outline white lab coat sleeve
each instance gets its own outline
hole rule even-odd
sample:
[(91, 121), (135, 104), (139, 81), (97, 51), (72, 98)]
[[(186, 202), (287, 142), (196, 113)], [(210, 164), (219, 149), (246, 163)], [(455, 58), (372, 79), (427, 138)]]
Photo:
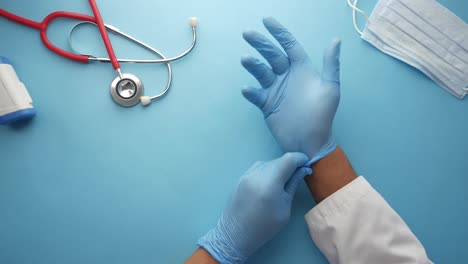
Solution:
[(384, 199), (363, 177), (359, 177), (320, 203), (305, 216), (312, 238), (316, 244), (331, 264), (345, 263), (350, 264), (355, 264), (420, 263), (432, 263), (428, 258), (424, 248), (406, 224)]

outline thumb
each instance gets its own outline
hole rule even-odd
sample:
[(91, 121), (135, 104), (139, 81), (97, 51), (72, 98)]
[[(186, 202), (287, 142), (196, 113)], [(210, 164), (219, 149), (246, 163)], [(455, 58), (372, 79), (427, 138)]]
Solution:
[(306, 154), (300, 153), (287, 153), (275, 161), (278, 165), (277, 170), (280, 175), (278, 179), (280, 184), (284, 187), (292, 178), (294, 174), (298, 168), (302, 168), (309, 160)]
[(300, 183), (301, 183), (305, 176), (312, 174), (312, 169), (311, 169), (307, 167), (300, 167), (302, 168), (298, 168), (294, 174), (288, 182), (285, 187), (285, 191), (289, 196), (292, 199), (297, 190)]
[(247, 88), (242, 89), (242, 93), (245, 98), (250, 102), (256, 106), (257, 106), (261, 111), (264, 106), (266, 102), (267, 98), (267, 91), (264, 89), (258, 89), (250, 87), (245, 87)]
[(323, 62), (322, 76), (322, 80), (333, 82), (339, 84), (340, 82), (340, 57), (341, 41), (338, 39), (334, 39), (324, 53)]

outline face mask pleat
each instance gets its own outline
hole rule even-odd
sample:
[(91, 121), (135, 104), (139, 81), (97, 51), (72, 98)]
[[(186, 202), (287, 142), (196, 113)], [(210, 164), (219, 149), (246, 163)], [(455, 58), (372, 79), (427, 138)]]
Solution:
[[(466, 24), (462, 21), (460, 22), (458, 17), (453, 18), (453, 15), (446, 15), (447, 19), (445, 22), (440, 20), (439, 16), (433, 16), (437, 18), (426, 20), (425, 18), (429, 17), (428, 11), (421, 13), (421, 10), (416, 9), (414, 10), (410, 8), (414, 3), (410, 5), (406, 5), (405, 1), (393, 1), (389, 3), (388, 7), (403, 17), (408, 18), (410, 23), (417, 27), (419, 31), (424, 32), (429, 37), (454, 55), (461, 59), (464, 63), (468, 64), (468, 35), (463, 36), (458, 33), (453, 35), (454, 30), (449, 28), (457, 27), (458, 32), (460, 28), (466, 28)], [(439, 21), (436, 23), (433, 21)]]
[[(392, 18), (390, 18), (387, 15), (385, 20), (379, 23), (386, 25), (383, 31), (381, 27), (373, 28), (369, 26), (370, 29), (389, 45), (395, 49), (399, 50), (403, 53), (408, 55), (419, 63), (430, 66), (434, 65), (438, 65), (435, 70), (443, 72), (455, 72), (453, 78), (462, 78), (464, 72), (456, 68), (445, 60), (438, 56), (430, 49), (413, 37), (415, 35), (410, 35), (404, 31), (397, 25), (388, 20), (392, 20), (398, 24), (402, 24), (402, 20), (396, 21)], [(446, 76), (446, 80), (453, 79)], [(383, 11), (387, 12), (388, 10)]]
[(430, 8), (440, 6), (432, 0), (380, 0), (374, 9), (362, 34), (362, 38), (376, 47), (383, 52), (400, 60), (418, 69), (442, 87), (457, 97), (461, 99), (467, 94), (465, 88), (468, 84), (468, 63), (467, 40), (459, 37), (468, 35), (468, 29), (463, 21), (451, 13), (447, 14), (448, 9), (442, 9), (430, 10)]
[(422, 53), (428, 55), (432, 53), (433, 56), (438, 58), (444, 61), (445, 63), (454, 68), (453, 70), (461, 74), (468, 73), (468, 64), (467, 64), (447, 49), (425, 33), (409, 21), (402, 16), (392, 10), (389, 8), (384, 10), (382, 14), (385, 19), (400, 31), (404, 32), (407, 37), (412, 39), (412, 42), (417, 42), (418, 44), (412, 52), (417, 54), (418, 53)]
[(465, 51), (468, 51), (468, 25), (460, 18), (455, 15), (451, 11), (434, 0), (397, 0), (406, 6), (423, 19), (429, 24), (435, 28), (439, 30), (448, 38), (454, 41), (460, 45)]

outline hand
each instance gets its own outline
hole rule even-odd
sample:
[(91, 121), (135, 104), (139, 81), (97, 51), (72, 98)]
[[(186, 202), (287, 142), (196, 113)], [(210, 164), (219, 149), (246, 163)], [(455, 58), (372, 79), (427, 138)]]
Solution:
[(239, 184), (222, 215), (216, 227), (199, 240), (198, 245), (204, 248), (218, 261), (223, 264), (242, 263), (266, 242), (272, 239), (289, 220), (290, 216), (292, 200), (299, 184), (305, 176), (311, 173), (311, 169), (303, 167), (309, 159), (304, 153), (287, 153), (280, 158), (269, 162), (258, 162), (253, 165), (240, 180)]
[(256, 106), (264, 113), (264, 117), (271, 132), (285, 152), (299, 152), (306, 153), (311, 159), (308, 166), (331, 153), (336, 147), (332, 134), (332, 124), (338, 105), (340, 97), (339, 59), (340, 49), (340, 40), (334, 40), (324, 54), (322, 74), (320, 74), (314, 66), (303, 48), (289, 31), (271, 17), (263, 20), (266, 28), (281, 45), (286, 54), (262, 34), (254, 31), (246, 31), (243, 35), (245, 40), (261, 54), (270, 64), (271, 68), (254, 57), (248, 56), (242, 58), (242, 64), (259, 82), (263, 89), (246, 88), (242, 91), (245, 98)]

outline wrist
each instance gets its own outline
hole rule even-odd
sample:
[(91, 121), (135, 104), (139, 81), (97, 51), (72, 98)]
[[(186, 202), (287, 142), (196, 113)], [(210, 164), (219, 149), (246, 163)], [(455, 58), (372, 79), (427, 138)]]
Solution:
[(336, 147), (335, 150), (325, 157), (312, 165), (313, 173), (305, 178), (310, 191), (316, 202), (319, 203), (354, 180), (358, 177), (348, 160), (344, 152), (340, 147)]
[(209, 252), (202, 248), (198, 248), (189, 259), (184, 262), (184, 264), (219, 264), (219, 262), (214, 259), (209, 253)]
[(237, 264), (244, 263), (247, 259), (233, 244), (219, 229), (220, 224), (218, 222), (218, 227), (211, 230), (203, 237), (198, 241), (197, 245), (201, 247), (208, 252), (215, 259), (221, 264)]
[(337, 149), (337, 145), (332, 137), (330, 137), (326, 144), (325, 144), (314, 154), (310, 156), (308, 156), (312, 159), (305, 165), (312, 168), (314, 167), (312, 165), (318, 162), (332, 153)]

